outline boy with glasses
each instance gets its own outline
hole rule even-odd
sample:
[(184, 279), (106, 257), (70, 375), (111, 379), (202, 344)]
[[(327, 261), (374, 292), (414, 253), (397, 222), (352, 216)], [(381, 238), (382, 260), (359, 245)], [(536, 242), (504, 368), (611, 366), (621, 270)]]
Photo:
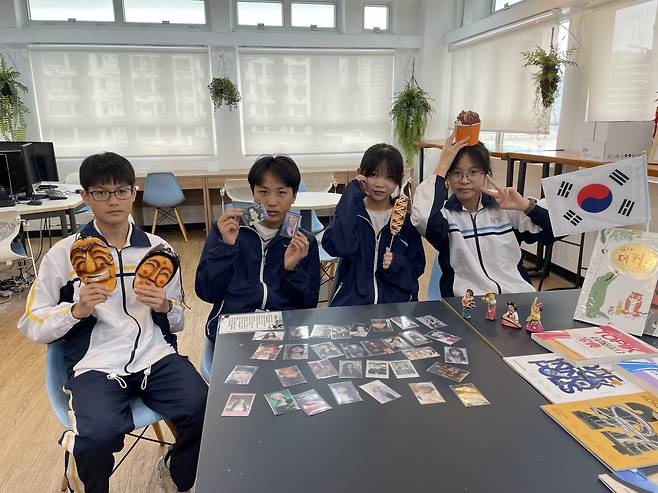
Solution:
[[(473, 146), (467, 146), (468, 138), (454, 142), (454, 131), (445, 144), (433, 177), (422, 182), (416, 190), (412, 218), (416, 227), (439, 252), (439, 262), (442, 272), (440, 286), (442, 297), (463, 296), (469, 289), (478, 297), (492, 291), (497, 294), (535, 291), (522, 264), (520, 243), (540, 241), (546, 245), (555, 241), (552, 231), (548, 211), (537, 203), (536, 199), (522, 197), (514, 187), (501, 187), (493, 180), (489, 151), (481, 142)], [(448, 198), (448, 189), (453, 193)]]
[[(178, 354), (175, 333), (184, 329), (180, 272), (176, 273), (165, 287), (142, 283), (133, 284), (136, 267), (150, 249), (161, 244), (168, 246), (161, 238), (142, 231), (128, 221), (135, 197), (135, 173), (129, 161), (115, 153), (107, 152), (86, 157), (80, 168), (81, 196), (94, 212), (95, 220), (85, 226), (79, 235), (72, 235), (53, 246), (44, 257), (39, 274), (29, 293), (25, 313), (18, 322), (18, 328), (31, 340), (41, 343), (62, 342), (69, 377), (64, 389), (69, 395), (71, 430), (64, 433), (60, 441), (66, 452), (66, 474), (72, 491), (107, 492), (114, 463), (113, 453), (122, 450), (124, 435), (134, 429), (129, 401), (138, 395), (148, 407), (171, 421), (176, 428), (176, 442), (156, 466), (164, 491), (186, 491), (192, 489), (195, 479), (206, 400), (207, 386), (188, 359)], [(79, 238), (88, 238), (93, 245), (88, 255), (80, 245)], [(74, 250), (75, 267), (70, 261)]]

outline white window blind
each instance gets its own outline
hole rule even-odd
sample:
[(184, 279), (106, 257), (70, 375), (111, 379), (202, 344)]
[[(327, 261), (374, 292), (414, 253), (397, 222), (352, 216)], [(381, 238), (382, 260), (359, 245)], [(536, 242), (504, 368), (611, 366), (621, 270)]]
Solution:
[(206, 8), (204, 0), (123, 0), (125, 22), (156, 23), (168, 22), (172, 24), (206, 24)]
[(85, 0), (28, 0), (27, 4), (30, 19), (36, 21), (66, 21), (70, 19), (75, 19), (78, 21), (108, 21), (112, 22), (115, 20), (112, 0), (96, 0), (92, 2)]
[(304, 50), (252, 50), (244, 49), (239, 51), (239, 67), (243, 114), (243, 141), (246, 154), (277, 153), (333, 153), (362, 152), (373, 143), (390, 141), (391, 135), (390, 110), (392, 94), (393, 66), (393, 52), (389, 50), (308, 51)]
[(193, 49), (105, 48), (33, 48), (31, 54), (40, 123), (44, 140), (54, 142), (60, 156), (78, 157), (105, 150), (133, 156), (209, 155), (214, 153), (212, 115), (207, 88), (209, 77), (207, 52)]
[(596, 121), (633, 120), (648, 120), (653, 119), (655, 108), (656, 90), (658, 90), (658, 47), (656, 47), (656, 22), (658, 6), (658, 0), (649, 1), (624, 1), (612, 2), (589, 11), (589, 21), (586, 35), (581, 36), (590, 56), (582, 68), (586, 70), (589, 88), (588, 107), (588, 120)]
[(550, 48), (551, 22), (542, 22), (530, 26), (494, 35), (488, 38), (451, 49), (450, 90), (450, 118), (454, 120), (461, 110), (472, 110), (478, 112), (482, 120), (482, 130), (514, 132), (534, 132), (547, 130), (538, 128), (533, 106), (535, 99), (535, 89), (532, 75), (536, 69), (525, 67), (521, 51), (531, 51), (537, 45), (546, 50)]

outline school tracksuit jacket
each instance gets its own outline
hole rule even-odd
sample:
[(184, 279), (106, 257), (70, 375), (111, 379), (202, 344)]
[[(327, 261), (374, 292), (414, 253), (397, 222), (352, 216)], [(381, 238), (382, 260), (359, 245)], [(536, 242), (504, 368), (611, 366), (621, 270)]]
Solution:
[[(166, 288), (168, 298), (172, 300), (173, 308), (168, 314), (157, 313), (137, 300), (132, 285), (136, 266), (152, 246), (166, 242), (131, 225), (127, 243), (121, 250), (110, 246), (116, 268), (117, 284), (108, 300), (96, 306), (89, 317), (79, 320), (72, 316), (71, 308), (78, 301), (81, 284), (70, 262), (70, 248), (78, 235), (69, 236), (52, 247), (44, 257), (38, 276), (29, 293), (25, 312), (18, 322), (18, 329), (31, 340), (41, 343), (61, 341), (69, 377), (65, 390), (69, 395), (71, 430), (64, 433), (59, 443), (66, 449), (67, 476), (74, 491), (106, 491), (114, 461), (111, 453), (122, 448), (124, 434), (134, 429), (129, 402), (136, 393), (155, 411), (172, 420), (177, 428), (177, 440), (171, 455), (172, 476), (182, 490), (190, 489), (194, 482), (205, 406), (207, 386), (187, 359), (177, 354), (175, 332), (182, 331), (184, 324), (180, 275), (180, 270)], [(102, 237), (92, 221), (79, 235)], [(69, 460), (69, 453), (73, 454), (76, 462)]]
[(537, 204), (528, 216), (522, 211), (500, 209), (494, 198), (482, 193), (477, 213), (472, 214), (465, 209), (454, 194), (446, 200), (445, 179), (438, 175), (423, 181), (417, 188), (414, 199), (412, 217), (417, 228), (437, 250), (442, 274), (440, 285), (442, 297), (463, 296), (467, 289), (472, 289), (477, 296), (490, 291), (497, 293), (511, 293), (535, 291), (522, 264), (520, 243), (542, 241), (545, 245), (555, 241), (552, 231), (548, 210)]
[(203, 250), (196, 274), (195, 290), (200, 299), (213, 304), (205, 329), (208, 338), (214, 342), (216, 335), (218, 322), (220, 314), (246, 313), (264, 310), (281, 310), (311, 308), (317, 307), (320, 283), (320, 271), (318, 245), (314, 236), (302, 230), (309, 242), (308, 253), (291, 272), (284, 269), (284, 255), (291, 239), (278, 233), (268, 242), (264, 242), (256, 230), (241, 223), (236, 243), (232, 245), (223, 242), (217, 225), (213, 223)]
[(363, 200), (366, 196), (356, 180), (352, 180), (343, 192), (331, 224), (325, 231), (322, 240), (322, 247), (332, 256), (341, 257), (334, 282), (334, 293), (329, 305), (340, 306), (418, 301), (418, 279), (425, 269), (425, 255), (420, 235), (407, 216), (399, 234), (394, 237), (391, 248), (393, 260), (388, 269), (383, 269), (382, 263), (384, 254), (391, 243), (392, 235), (388, 223), (378, 233), (374, 230)]

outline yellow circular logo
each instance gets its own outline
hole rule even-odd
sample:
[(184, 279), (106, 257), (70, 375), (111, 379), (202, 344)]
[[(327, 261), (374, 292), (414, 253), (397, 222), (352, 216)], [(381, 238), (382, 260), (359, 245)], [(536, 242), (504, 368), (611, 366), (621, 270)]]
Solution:
[(658, 254), (655, 249), (647, 245), (638, 243), (625, 243), (614, 249), (610, 255), (612, 263), (623, 272), (637, 278), (646, 278), (652, 276), (658, 266)]

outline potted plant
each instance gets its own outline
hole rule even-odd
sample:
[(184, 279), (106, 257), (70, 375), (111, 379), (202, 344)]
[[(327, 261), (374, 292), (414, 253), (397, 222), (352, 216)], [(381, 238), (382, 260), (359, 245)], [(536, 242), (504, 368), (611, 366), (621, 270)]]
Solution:
[(26, 136), (27, 124), (25, 120), (25, 115), (29, 113), (29, 109), (21, 99), (21, 93), (28, 93), (28, 88), (18, 81), (21, 74), (7, 63), (4, 56), (0, 54), (0, 133), (6, 140), (13, 141), (21, 141), (26, 140)]
[(434, 112), (431, 103), (432, 99), (428, 95), (418, 84), (412, 72), (412, 76), (403, 90), (395, 96), (390, 114), (394, 123), (394, 132), (397, 139), (401, 146), (408, 166), (412, 165), (415, 155), (419, 152), (419, 148), (414, 142), (421, 140), (423, 138), (427, 125), (427, 117)]
[(548, 52), (537, 46), (534, 50), (521, 53), (525, 61), (524, 66), (532, 66), (540, 68), (534, 75), (537, 93), (540, 98), (542, 107), (547, 110), (551, 108), (555, 101), (560, 80), (565, 66), (568, 65), (577, 66), (577, 63), (569, 58), (574, 54), (575, 49), (570, 49), (562, 54), (558, 52), (557, 48), (552, 42)]
[(481, 123), (478, 113), (471, 111), (465, 111), (463, 109), (457, 117), (455, 124), (455, 140), (458, 141), (468, 137), (468, 145), (472, 146), (477, 144), (479, 140), (480, 127)]
[(208, 87), (215, 110), (219, 109), (224, 104), (230, 111), (236, 109), (241, 97), (237, 87), (228, 77), (223, 76), (221, 77), (213, 78)]

